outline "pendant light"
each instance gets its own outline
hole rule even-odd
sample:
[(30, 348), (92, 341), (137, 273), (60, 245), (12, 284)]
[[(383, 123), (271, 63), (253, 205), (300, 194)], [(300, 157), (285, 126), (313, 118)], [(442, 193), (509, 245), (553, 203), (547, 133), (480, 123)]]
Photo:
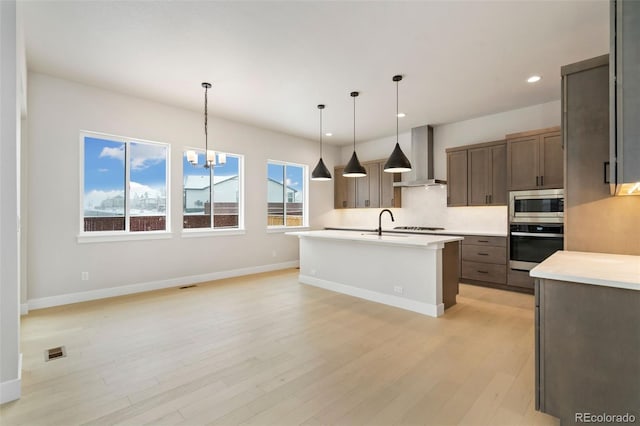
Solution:
[(328, 181), (332, 179), (330, 172), (323, 161), (322, 156), (322, 110), (326, 107), (322, 103), (316, 106), (320, 112), (320, 158), (317, 164), (312, 173), (311, 180), (324, 181)]
[[(205, 159), (204, 168), (210, 168), (216, 165), (216, 152), (208, 149), (208, 112), (207, 108), (208, 100), (208, 91), (212, 86), (209, 82), (204, 82), (200, 85), (205, 89), (204, 104), (204, 122), (205, 144)], [(196, 151), (190, 150), (187, 153), (187, 160), (194, 166), (198, 166), (198, 156)], [(226, 155), (219, 153), (220, 163), (223, 164), (226, 162)]]
[(398, 124), (399, 117), (398, 102), (398, 83), (404, 78), (400, 75), (395, 75), (392, 79), (396, 84), (396, 144), (394, 149), (384, 166), (384, 171), (391, 173), (401, 173), (411, 171), (412, 167), (410, 162), (400, 147), (398, 133), (399, 135)]
[(366, 169), (363, 167), (358, 158), (355, 149), (355, 145), (356, 141), (355, 134), (355, 99), (360, 93), (355, 91), (350, 93), (350, 96), (353, 97), (354, 123), (353, 138), (353, 142), (354, 150), (351, 158), (345, 168), (343, 172), (343, 177), (362, 177), (366, 176)]

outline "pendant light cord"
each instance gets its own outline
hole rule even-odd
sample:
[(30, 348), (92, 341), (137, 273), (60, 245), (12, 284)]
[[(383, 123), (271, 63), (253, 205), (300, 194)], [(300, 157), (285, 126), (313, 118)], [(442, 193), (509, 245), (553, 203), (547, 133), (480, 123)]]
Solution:
[(397, 142), (398, 144), (399, 134), (399, 119), (398, 114), (399, 116), (398, 89), (398, 81), (396, 81), (396, 128)]
[(205, 164), (208, 160), (208, 120), (207, 101), (207, 97), (208, 87), (205, 86), (205, 96), (204, 115), (204, 119), (205, 141)]
[(320, 108), (320, 145), (320, 159), (322, 159), (322, 108)]
[(355, 133), (356, 126), (355, 125), (356, 118), (355, 111), (355, 100), (356, 96), (353, 96), (353, 115), (354, 119), (353, 134), (353, 148), (355, 153), (356, 138)]

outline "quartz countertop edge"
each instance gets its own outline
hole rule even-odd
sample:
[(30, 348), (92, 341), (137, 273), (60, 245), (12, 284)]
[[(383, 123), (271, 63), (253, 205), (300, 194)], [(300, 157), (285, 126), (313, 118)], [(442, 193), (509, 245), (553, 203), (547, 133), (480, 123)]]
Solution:
[[(500, 237), (508, 237), (508, 232), (501, 232), (489, 231), (487, 232), (479, 230), (470, 231), (446, 229), (442, 230), (434, 231), (403, 230), (390, 228), (383, 228), (383, 233), (398, 233), (405, 234), (428, 235), (447, 235), (462, 236), (466, 235)], [(325, 227), (325, 230), (341, 230), (346, 231), (369, 232), (375, 232), (375, 229), (361, 227)]]
[(640, 256), (570, 251), (558, 251), (530, 271), (530, 277), (557, 280), (634, 290), (640, 290)]
[(427, 248), (450, 242), (462, 240), (462, 237), (446, 235), (387, 235), (378, 236), (374, 231), (366, 230), (359, 232), (340, 230), (319, 230), (315, 231), (308, 231), (288, 232), (287, 235), (302, 237), (339, 240), (380, 244), (404, 246), (423, 247)]

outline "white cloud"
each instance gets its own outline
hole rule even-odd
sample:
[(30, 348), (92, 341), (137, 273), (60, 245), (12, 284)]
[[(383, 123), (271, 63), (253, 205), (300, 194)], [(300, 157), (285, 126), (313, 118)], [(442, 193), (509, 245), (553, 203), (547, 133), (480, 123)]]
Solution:
[(117, 147), (104, 147), (101, 152), (99, 156), (99, 158), (107, 157), (117, 159), (123, 162), (124, 162), (125, 152), (124, 145)]
[(156, 164), (160, 163), (166, 159), (166, 147), (157, 145), (137, 143), (131, 143), (131, 169), (138, 170), (144, 169)]
[(101, 168), (97, 170), (100, 171), (98, 172), (104, 173), (109, 171), (109, 169), (105, 168)]
[(119, 196), (117, 195), (124, 196), (123, 191), (119, 190), (106, 191), (98, 190), (93, 190), (84, 194), (83, 198), (84, 204), (84, 208), (87, 209), (99, 208), (100, 204), (105, 200)]
[(139, 197), (145, 195), (150, 198), (155, 198), (161, 195), (160, 191), (159, 191), (148, 186), (137, 182), (131, 181), (130, 184), (130, 197)]

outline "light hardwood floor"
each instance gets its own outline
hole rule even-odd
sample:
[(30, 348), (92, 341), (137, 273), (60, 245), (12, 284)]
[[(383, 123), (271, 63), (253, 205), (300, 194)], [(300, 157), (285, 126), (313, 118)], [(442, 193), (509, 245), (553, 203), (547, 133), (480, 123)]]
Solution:
[[(556, 419), (534, 411), (533, 296), (462, 285), (458, 304), (436, 319), (297, 283), (297, 269), (204, 283), (189, 289), (171, 289), (34, 311), (22, 319), (23, 398), (0, 407), (1, 426), (18, 424), (165, 425), (186, 424), (321, 425), (326, 424), (363, 425), (422, 424), (433, 425), (558, 425)], [(68, 357), (44, 362), (44, 349), (65, 345)]]

